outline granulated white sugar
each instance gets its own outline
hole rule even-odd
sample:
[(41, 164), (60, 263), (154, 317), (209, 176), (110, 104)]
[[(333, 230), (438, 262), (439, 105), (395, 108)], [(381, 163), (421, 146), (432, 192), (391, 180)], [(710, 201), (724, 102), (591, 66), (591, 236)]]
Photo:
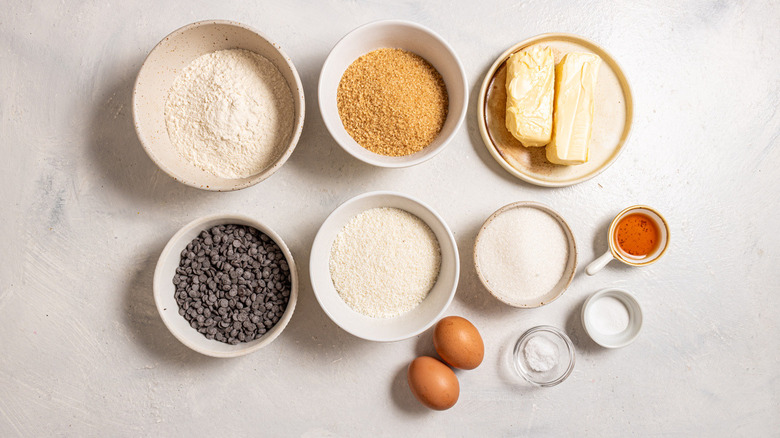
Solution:
[(353, 217), (338, 234), (331, 247), (329, 266), (334, 287), (342, 299), (354, 310), (368, 316), (378, 318), (391, 318), (411, 310), (422, 302), (436, 282), (441, 264), (440, 248), (436, 236), (426, 223), (413, 214), (397, 208), (373, 208), (365, 211)]
[(198, 57), (187, 66), (176, 79), (167, 96), (165, 107), (165, 117), (168, 134), (179, 155), (197, 167), (223, 178), (245, 178), (259, 173), (272, 164), (282, 152), (292, 134), (295, 113), (292, 93), (284, 77), (271, 61), (256, 53), (240, 48), (213, 52)]
[(505, 211), (494, 218), (480, 234), (476, 249), (477, 259), (481, 273), (493, 293), (504, 301), (510, 303), (541, 301), (545, 295), (551, 291), (562, 278), (568, 259), (568, 242), (563, 229), (554, 217), (536, 208), (520, 207)]

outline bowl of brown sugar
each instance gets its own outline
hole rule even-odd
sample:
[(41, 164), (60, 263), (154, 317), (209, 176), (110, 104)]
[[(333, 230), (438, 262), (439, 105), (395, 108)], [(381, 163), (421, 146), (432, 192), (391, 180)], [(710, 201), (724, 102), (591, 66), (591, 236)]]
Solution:
[(467, 82), (462, 64), (449, 44), (433, 31), (415, 23), (396, 20), (387, 20), (366, 24), (354, 30), (341, 39), (330, 52), (321, 70), (318, 88), (319, 106), (325, 125), (338, 144), (349, 154), (362, 161), (380, 167), (408, 167), (430, 159), (444, 148), (454, 136), (465, 118), (468, 97)]

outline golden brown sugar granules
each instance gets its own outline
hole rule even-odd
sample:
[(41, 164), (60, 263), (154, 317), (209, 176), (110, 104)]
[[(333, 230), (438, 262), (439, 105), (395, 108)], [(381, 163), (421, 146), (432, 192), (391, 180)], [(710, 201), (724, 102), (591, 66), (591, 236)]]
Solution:
[(439, 133), (446, 119), (448, 111), (448, 94), (442, 77), (434, 67), (419, 55), (400, 49), (385, 48), (372, 51), (354, 61), (346, 70), (340, 81), (337, 93), (337, 104), (340, 117), (346, 130), (357, 143), (372, 152), (388, 156), (405, 156), (419, 151), (431, 143)]

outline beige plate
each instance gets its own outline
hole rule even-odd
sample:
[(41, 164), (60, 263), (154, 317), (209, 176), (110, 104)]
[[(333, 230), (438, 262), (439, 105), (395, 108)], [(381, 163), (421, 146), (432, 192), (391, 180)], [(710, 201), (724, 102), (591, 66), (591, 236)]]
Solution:
[[(556, 33), (536, 36), (515, 45), (503, 53), (490, 68), (481, 87), (478, 104), (478, 121), (481, 134), (487, 148), (500, 165), (513, 175), (530, 183), (541, 186), (558, 187), (576, 184), (592, 178), (602, 172), (616, 160), (629, 136), (633, 115), (633, 100), (628, 82), (619, 66), (609, 54), (592, 42), (575, 35)], [(546, 46), (553, 49), (556, 64), (567, 52), (585, 52), (597, 54), (603, 61), (599, 70), (593, 128), (588, 162), (581, 165), (566, 166), (553, 164), (547, 161), (544, 148), (526, 148), (509, 133), (505, 126), (506, 93), (505, 89), (506, 73), (505, 61), (513, 53), (536, 45)]]
[[(577, 250), (575, 238), (568, 224), (556, 211), (545, 205), (530, 201), (521, 201), (506, 205), (495, 212), (484, 222), (475, 240), (473, 251), (474, 264), (479, 278), (485, 288), (497, 299), (513, 307), (532, 308), (548, 304), (562, 295), (567, 289), (571, 283), (575, 274), (577, 265)], [(526, 301), (520, 300), (512, 301), (494, 292), (482, 273), (477, 250), (481, 234), (496, 217), (510, 210), (520, 208), (535, 208), (553, 217), (560, 225), (566, 237), (568, 245), (568, 259), (562, 276), (556, 286), (546, 293)]]

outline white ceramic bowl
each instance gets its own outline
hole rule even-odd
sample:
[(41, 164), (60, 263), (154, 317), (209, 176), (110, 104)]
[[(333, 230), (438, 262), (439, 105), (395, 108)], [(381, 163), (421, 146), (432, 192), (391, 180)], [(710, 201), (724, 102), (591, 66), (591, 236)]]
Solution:
[[(529, 201), (522, 201), (506, 205), (495, 212), (488, 218), (482, 226), (475, 240), (473, 255), (476, 271), (481, 282), (490, 293), (499, 300), (513, 307), (528, 308), (540, 307), (553, 301), (562, 295), (571, 283), (576, 272), (577, 260), (577, 248), (573, 233), (565, 220), (554, 210), (546, 205)], [(490, 284), (484, 276), (479, 261), (479, 247), (480, 237), (485, 229), (501, 214), (518, 208), (534, 208), (547, 214), (557, 221), (564, 232), (568, 247), (568, 256), (562, 277), (554, 287), (544, 294), (530, 300), (520, 299), (511, 299), (493, 290)]]
[[(618, 348), (626, 346), (635, 340), (641, 330), (643, 322), (643, 316), (641, 308), (638, 302), (632, 294), (625, 290), (616, 288), (607, 288), (599, 291), (590, 296), (583, 304), (582, 309), (581, 317), (584, 329), (593, 340), (598, 344), (606, 348)], [(628, 321), (626, 327), (622, 331), (614, 332), (608, 332), (603, 329), (605, 323), (596, 320), (599, 313), (594, 311), (594, 307), (598, 305), (598, 301), (605, 298), (613, 298), (622, 303), (628, 315)]]
[[(449, 228), (441, 217), (427, 205), (414, 198), (395, 192), (380, 191), (362, 194), (347, 201), (333, 211), (321, 226), (313, 242), (310, 261), (310, 273), (312, 285), (316, 298), (327, 315), (344, 330), (358, 337), (371, 341), (388, 342), (401, 340), (417, 335), (430, 327), (442, 316), (454, 297), (459, 277), (459, 257), (456, 243)], [(379, 207), (388, 207), (402, 209), (417, 216), (429, 226), (438, 240), (441, 253), (441, 267), (436, 283), (427, 296), (416, 308), (394, 318), (371, 318), (355, 311), (341, 299), (333, 284), (329, 268), (330, 253), (333, 242), (337, 235), (352, 217), (366, 210)]]
[[(249, 217), (238, 215), (215, 215), (198, 219), (187, 224), (172, 237), (162, 252), (156, 266), (153, 282), (153, 289), (156, 306), (165, 325), (176, 338), (188, 347), (200, 353), (215, 357), (237, 357), (256, 351), (274, 341), (287, 325), (293, 314), (297, 301), (299, 285), (296, 266), (290, 251), (284, 242), (275, 232), (265, 225)], [(291, 275), (291, 290), (288, 305), (280, 320), (263, 336), (252, 341), (233, 345), (209, 339), (191, 327), (184, 317), (178, 313), (179, 308), (174, 296), (175, 287), (172, 281), (180, 261), (180, 252), (203, 231), (220, 224), (235, 224), (253, 227), (269, 236), (281, 249), (287, 261)]]
[[(255, 184), (267, 178), (282, 166), (290, 156), (298, 141), (303, 127), (305, 103), (303, 89), (299, 76), (292, 62), (279, 46), (260, 33), (240, 23), (220, 20), (210, 20), (193, 23), (174, 31), (154, 47), (142, 65), (134, 86), (132, 107), (136, 131), (141, 142), (148, 155), (162, 170), (175, 179), (189, 186), (214, 191), (227, 191), (241, 189)], [(167, 133), (164, 111), (167, 94), (180, 72), (199, 56), (216, 51), (228, 49), (244, 49), (252, 51), (268, 59), (275, 65), (287, 82), (293, 96), (295, 112), (293, 128), (288, 143), (273, 163), (259, 173), (246, 178), (234, 179), (218, 177), (193, 165), (179, 156)]]
[[(438, 34), (418, 24), (406, 21), (388, 20), (370, 23), (357, 28), (341, 39), (330, 52), (322, 68), (319, 80), (318, 91), (320, 111), (325, 125), (338, 144), (347, 152), (359, 160), (380, 167), (394, 168), (412, 166), (428, 160), (438, 153), (449, 143), (464, 120), (468, 101), (468, 86), (463, 66), (452, 48)], [(337, 105), (337, 89), (344, 72), (356, 59), (367, 53), (380, 48), (400, 48), (414, 53), (424, 58), (441, 74), (447, 89), (449, 101), (448, 116), (437, 138), (429, 145), (419, 152), (401, 157), (390, 157), (371, 152), (359, 145), (346, 131), (339, 115)]]

